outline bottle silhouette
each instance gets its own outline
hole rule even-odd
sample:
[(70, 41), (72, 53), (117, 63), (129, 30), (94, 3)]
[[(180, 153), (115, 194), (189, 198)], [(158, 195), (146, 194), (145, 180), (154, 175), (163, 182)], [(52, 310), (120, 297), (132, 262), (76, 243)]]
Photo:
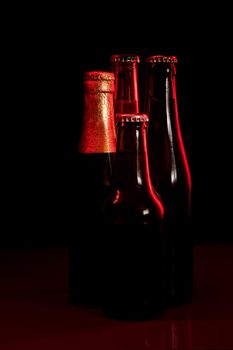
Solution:
[(150, 121), (148, 132), (148, 151), (152, 182), (155, 188), (161, 197), (165, 207), (165, 213), (164, 226), (166, 246), (166, 281), (167, 305), (173, 306), (191, 301), (192, 297), (193, 283), (193, 247), (191, 229), (191, 177), (180, 126), (176, 90), (176, 66), (177, 58), (173, 56), (166, 56), (159, 55), (146, 57), (146, 85), (144, 105), (144, 111), (149, 114)]
[(104, 207), (105, 219), (109, 234), (106, 237), (106, 253), (107, 269), (105, 283), (105, 291), (104, 312), (106, 316), (118, 319), (125, 319), (140, 320), (158, 317), (163, 312), (163, 240), (161, 232), (164, 211), (162, 202), (153, 189), (150, 179), (147, 152), (147, 143), (146, 136), (148, 121), (148, 116), (144, 114), (118, 114), (116, 118), (117, 126), (117, 148), (114, 171), (114, 190), (107, 199)]
[(112, 164), (116, 147), (116, 137), (114, 119), (114, 105), (113, 101), (114, 83), (115, 78), (113, 72), (97, 71), (84, 72), (84, 105), (83, 120), (78, 147), (77, 171), (76, 208), (77, 226), (72, 237), (69, 248), (69, 292), (71, 303), (93, 307), (101, 305), (102, 295), (102, 284), (101, 280), (102, 262), (102, 226), (101, 207), (104, 200), (111, 187), (112, 177)]
[(139, 105), (138, 82), (138, 64), (140, 60), (139, 56), (134, 54), (113, 54), (110, 59), (112, 70), (115, 75), (115, 81), (114, 102), (115, 114), (120, 113), (139, 113)]

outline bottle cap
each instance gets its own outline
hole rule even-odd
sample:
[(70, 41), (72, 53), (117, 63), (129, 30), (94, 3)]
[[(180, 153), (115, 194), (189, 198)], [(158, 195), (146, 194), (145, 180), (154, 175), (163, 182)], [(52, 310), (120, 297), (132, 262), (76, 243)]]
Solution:
[(112, 61), (110, 62), (123, 62), (121, 63), (129, 62), (133, 62), (131, 63), (135, 62), (139, 63), (140, 61), (140, 57), (138, 55), (134, 54), (116, 54), (112, 55), (110, 60)]
[(101, 80), (115, 80), (115, 78), (114, 73), (106, 71), (86, 71), (88, 72), (84, 72), (84, 80)]
[(146, 58), (146, 62), (157, 63), (157, 62), (168, 63), (177, 63), (178, 61), (176, 56), (157, 55), (152, 55), (154, 56), (150, 56)]
[(138, 114), (140, 113), (126, 114), (119, 113), (117, 114), (116, 115), (116, 123), (119, 122), (134, 122), (132, 123), (139, 122), (149, 122), (149, 118), (147, 114)]
[(113, 72), (105, 71), (87, 71), (89, 72), (84, 72), (84, 89), (85, 91), (93, 93), (98, 92), (114, 92), (114, 84), (115, 76)]

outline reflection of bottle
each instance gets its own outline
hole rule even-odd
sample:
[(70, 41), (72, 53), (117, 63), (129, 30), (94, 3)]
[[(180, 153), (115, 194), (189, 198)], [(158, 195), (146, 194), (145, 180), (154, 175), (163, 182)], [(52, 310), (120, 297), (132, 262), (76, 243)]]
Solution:
[(114, 74), (111, 72), (93, 71), (84, 73), (84, 108), (83, 123), (78, 148), (77, 177), (77, 208), (78, 232), (75, 232), (69, 248), (69, 289), (72, 302), (83, 305), (96, 306), (101, 304), (102, 293), (101, 272), (102, 271), (101, 260), (102, 256), (101, 251), (101, 229), (102, 225), (101, 214), (101, 204), (104, 200), (111, 186), (113, 157), (116, 149), (116, 140), (114, 118), (113, 94), (114, 90)]
[(156, 325), (150, 324), (145, 325), (143, 330), (144, 336), (144, 345), (143, 349), (171, 350), (189, 350), (193, 349), (192, 334), (192, 323), (190, 319), (180, 320), (166, 320), (166, 318), (162, 320), (157, 320)]
[(115, 113), (139, 113), (138, 83), (138, 64), (140, 61), (139, 55), (129, 54), (113, 54), (111, 58), (112, 69), (115, 75), (115, 84), (114, 101)]
[(105, 218), (109, 233), (106, 238), (108, 248), (106, 257), (108, 273), (106, 278), (104, 314), (114, 318), (131, 319), (143, 319), (152, 318), (160, 315), (163, 309), (163, 250), (161, 228), (164, 210), (161, 201), (153, 189), (151, 184), (148, 164), (146, 135), (148, 122), (148, 116), (143, 114), (118, 114), (116, 118), (117, 124), (117, 149), (114, 176), (114, 191), (108, 198), (104, 206)]
[(168, 346), (169, 349), (175, 350), (184, 349), (189, 350), (193, 349), (192, 338), (192, 325), (191, 320), (174, 320), (170, 321), (170, 333), (171, 331), (170, 343)]
[(176, 87), (176, 69), (175, 64), (178, 60), (173, 56), (149, 56), (147, 60), (145, 102), (145, 112), (149, 115), (150, 121), (148, 132), (148, 151), (152, 182), (163, 200), (165, 207), (166, 260), (167, 292), (167, 301), (168, 305), (174, 305), (191, 301), (193, 284), (193, 252), (190, 221), (191, 185), (191, 178), (183, 141), (180, 126), (177, 104)]

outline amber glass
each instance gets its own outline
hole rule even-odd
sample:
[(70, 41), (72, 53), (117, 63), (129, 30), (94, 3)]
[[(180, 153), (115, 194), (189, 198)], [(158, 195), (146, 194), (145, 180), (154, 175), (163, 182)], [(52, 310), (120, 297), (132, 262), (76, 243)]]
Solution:
[(96, 307), (101, 305), (103, 292), (102, 289), (102, 256), (101, 252), (102, 246), (102, 223), (101, 210), (102, 204), (111, 187), (112, 181), (112, 164), (116, 148), (116, 140), (114, 118), (114, 104), (113, 100), (114, 84), (114, 74), (111, 72), (93, 71), (84, 73), (84, 109), (82, 127), (80, 138), (78, 145), (76, 176), (76, 204), (75, 202), (77, 224), (72, 237), (69, 248), (69, 293), (71, 302), (83, 306)]
[(161, 231), (164, 210), (162, 202), (154, 190), (151, 184), (148, 164), (146, 135), (148, 122), (148, 116), (139, 114), (118, 114), (117, 119), (117, 149), (114, 173), (114, 191), (108, 198), (104, 206), (105, 218), (109, 233), (106, 237), (106, 266), (104, 314), (110, 317), (121, 319), (147, 319), (160, 316), (163, 310), (163, 241)]
[(192, 298), (193, 282), (193, 244), (191, 230), (191, 176), (181, 131), (178, 109), (176, 89), (176, 67), (177, 59), (173, 56), (149, 56), (147, 60), (145, 101), (144, 110), (149, 115), (150, 123), (148, 130), (148, 150), (152, 181), (155, 188), (160, 195), (165, 206), (165, 223), (164, 227), (166, 242), (166, 283), (167, 305), (175, 305), (190, 302)]
[(139, 113), (138, 78), (138, 64), (140, 61), (139, 55), (129, 54), (113, 54), (110, 59), (111, 63), (112, 69), (115, 75), (115, 84), (114, 101), (115, 113)]

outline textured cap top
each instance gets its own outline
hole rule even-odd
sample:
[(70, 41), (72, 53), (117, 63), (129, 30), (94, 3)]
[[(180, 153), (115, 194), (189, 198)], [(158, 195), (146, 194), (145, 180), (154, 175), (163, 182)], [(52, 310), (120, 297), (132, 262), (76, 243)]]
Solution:
[(113, 62), (124, 62), (122, 63), (129, 62), (135, 62), (139, 63), (140, 61), (140, 57), (138, 55), (134, 54), (114, 54), (113, 56), (112, 54), (110, 61)]
[(84, 80), (115, 80), (115, 76), (113, 72), (103, 71), (87, 71), (89, 72), (84, 72)]
[(149, 122), (149, 118), (147, 114), (136, 113), (130, 114), (125, 114), (119, 113), (117, 114), (116, 115), (116, 122)]
[(157, 55), (153, 55), (155, 56), (150, 56), (146, 58), (146, 62), (157, 62), (168, 63), (172, 62), (173, 63), (177, 63), (178, 61), (176, 57), (176, 56)]
[(105, 71), (90, 71), (84, 73), (84, 90), (87, 92), (93, 93), (104, 92), (114, 92), (114, 84), (115, 76), (113, 72)]

